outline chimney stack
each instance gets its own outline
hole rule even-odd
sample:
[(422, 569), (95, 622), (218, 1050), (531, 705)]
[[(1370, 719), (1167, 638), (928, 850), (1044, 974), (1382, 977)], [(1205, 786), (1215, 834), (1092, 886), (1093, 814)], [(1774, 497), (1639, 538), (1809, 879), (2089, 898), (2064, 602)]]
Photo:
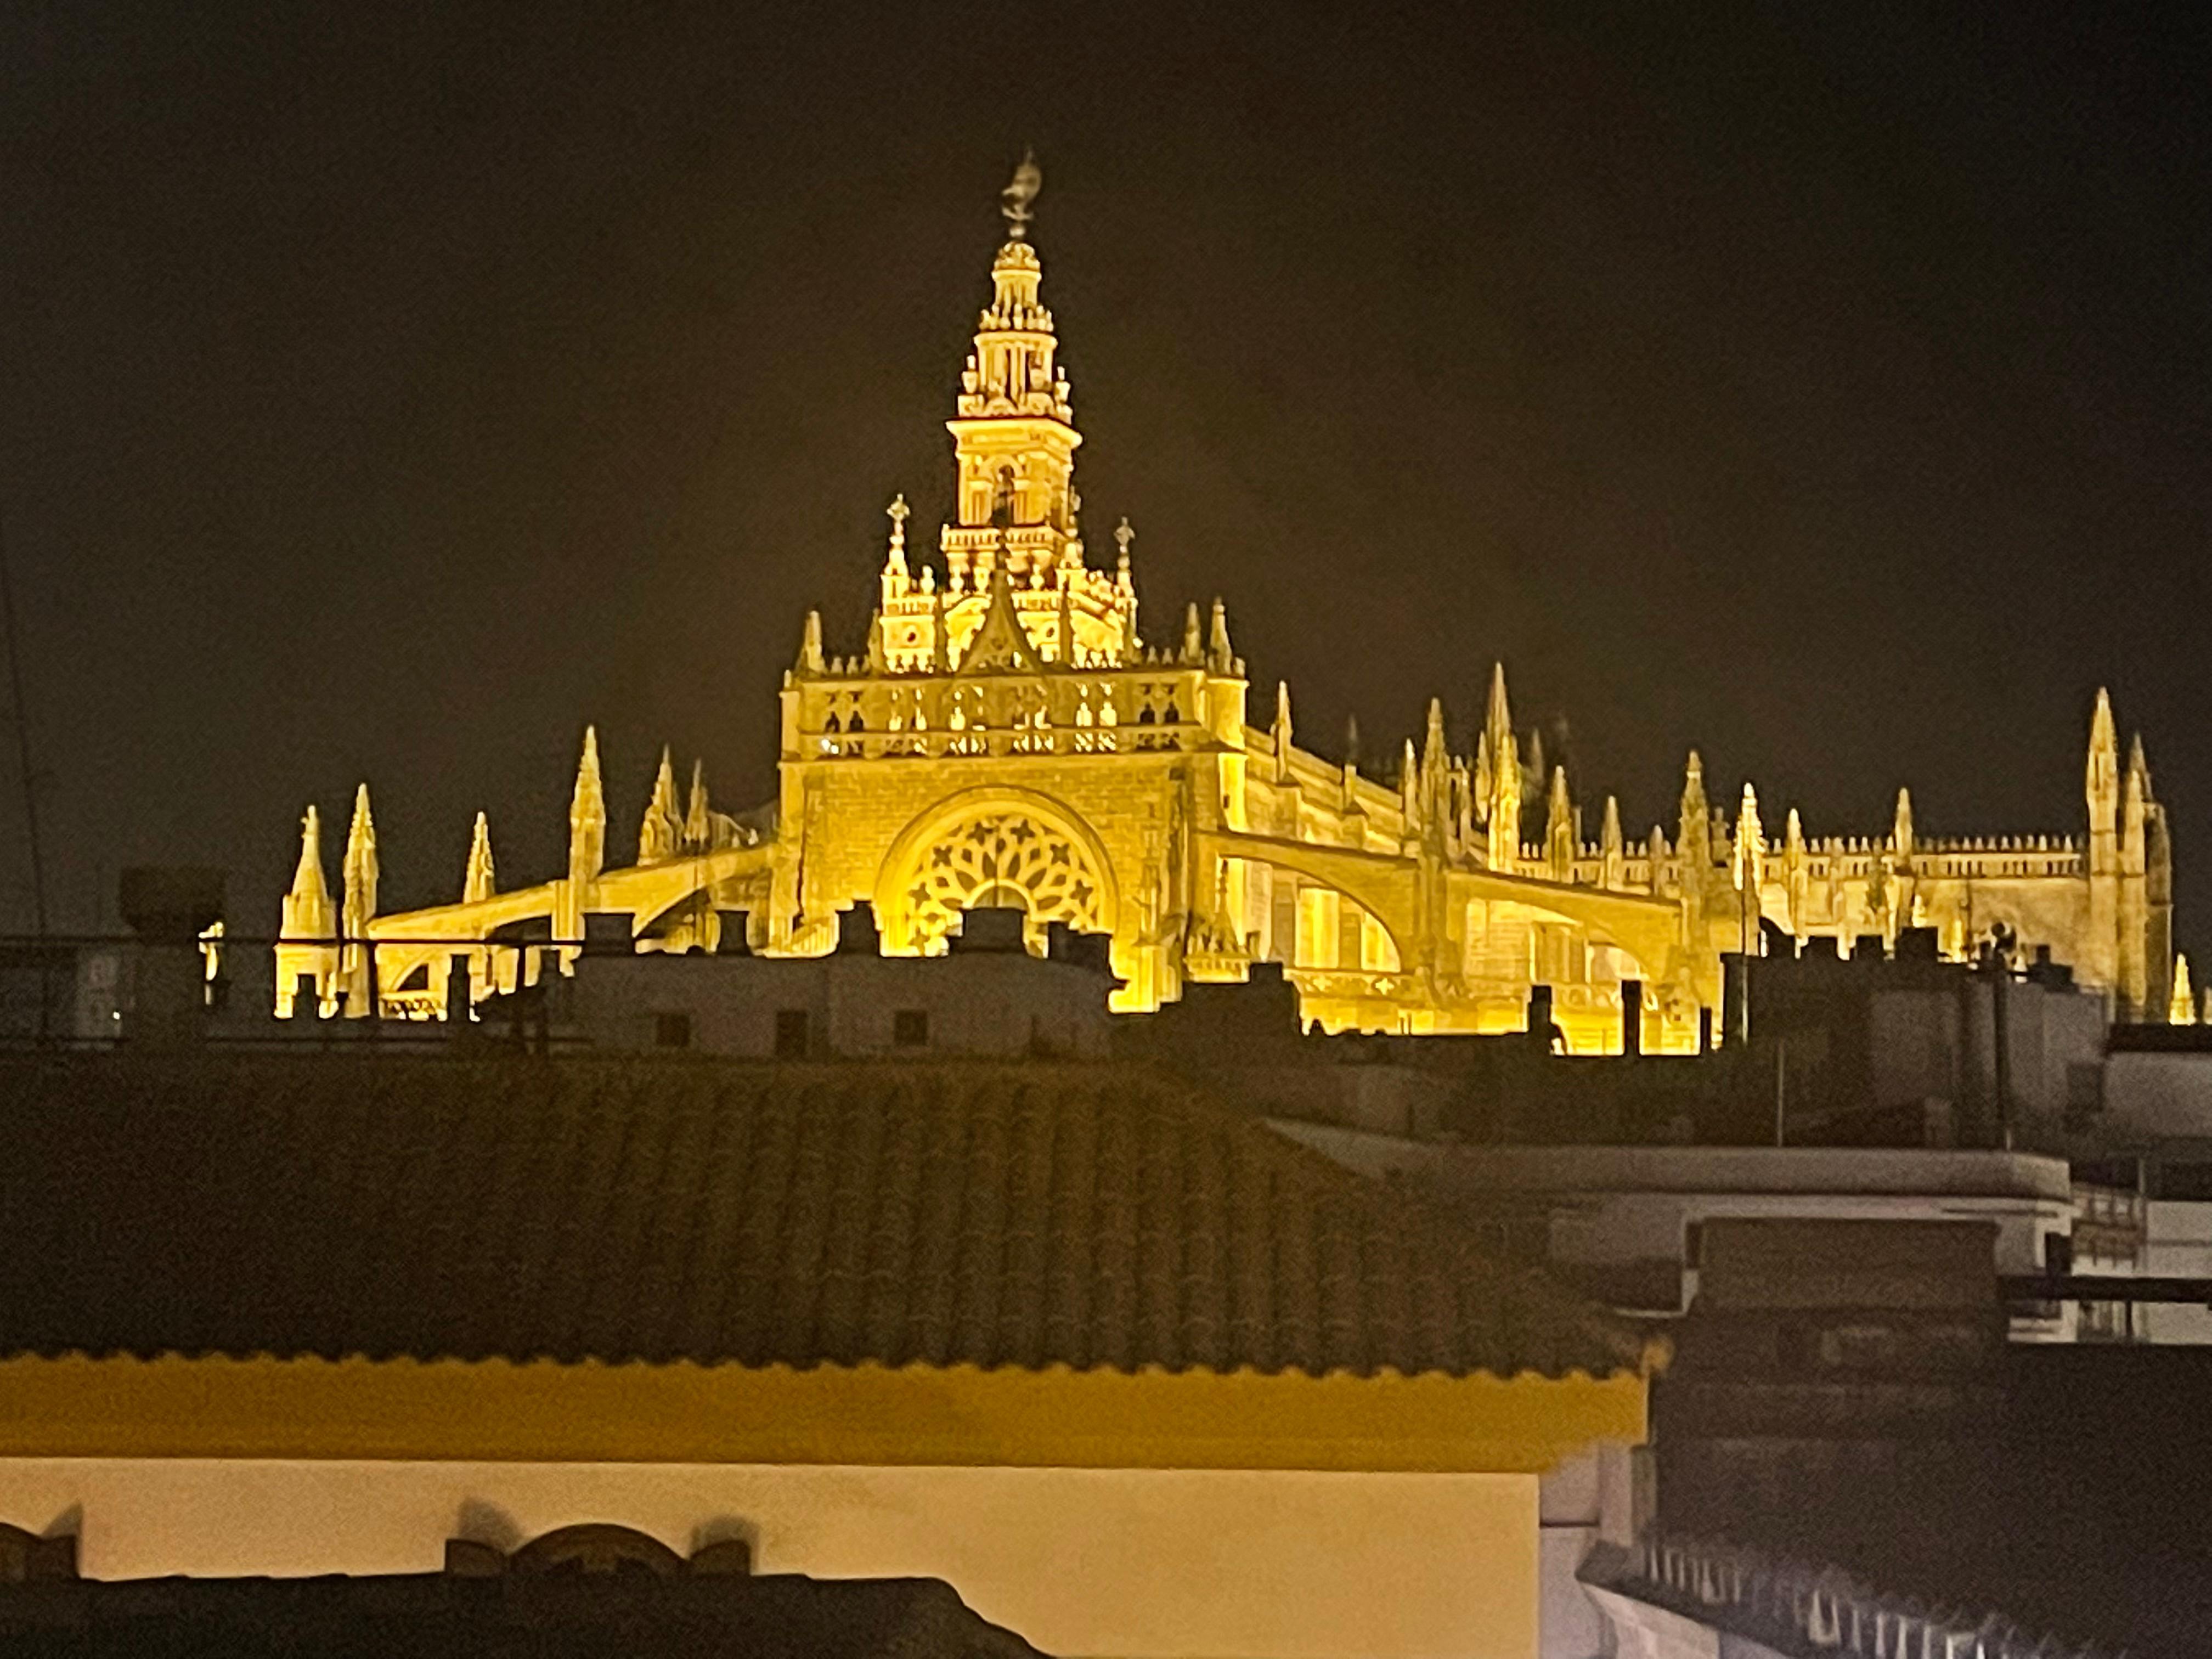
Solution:
[(138, 940), (134, 955), (131, 1006), (124, 1024), (125, 1041), (134, 1049), (172, 1051), (196, 1047), (204, 1038), (210, 974), (201, 947), (204, 934), (223, 918), (226, 876), (221, 869), (198, 867), (137, 867), (123, 872), (120, 890), (120, 911)]

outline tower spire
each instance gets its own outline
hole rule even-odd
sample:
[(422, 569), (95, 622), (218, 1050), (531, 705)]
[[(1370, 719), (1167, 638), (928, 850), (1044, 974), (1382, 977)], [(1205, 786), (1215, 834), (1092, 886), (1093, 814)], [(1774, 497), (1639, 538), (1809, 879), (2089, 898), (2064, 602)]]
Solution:
[(1424, 811), (1428, 818), (1437, 826), (1446, 825), (1450, 817), (1450, 758), (1447, 744), (1442, 699), (1432, 697), (1428, 706), (1425, 731), (1419, 763), (1419, 775), (1424, 797)]
[(495, 870), (489, 834), (487, 815), (481, 810), (475, 815), (471, 843), (465, 871), (463, 898), (464, 903), (480, 903), (494, 896), (495, 890)]
[(1579, 840), (1573, 820), (1573, 812), (1565, 766), (1555, 766), (1551, 774), (1547, 815), (1546, 845), (1547, 872), (1553, 880), (1562, 883), (1571, 882)]
[(1518, 860), (1522, 796), (1522, 778), (1518, 741), (1512, 729), (1502, 663), (1493, 667), (1484, 731), (1484, 746), (1489, 759), (1488, 866), (1494, 870), (1511, 870)]
[(351, 939), (365, 938), (368, 923), (377, 914), (377, 891), (380, 872), (376, 837), (367, 783), (358, 785), (343, 865), (343, 921), (345, 934)]
[(681, 832), (671, 750), (665, 744), (650, 799), (643, 815), (639, 835), (639, 863), (645, 864), (658, 862), (675, 856)]
[(319, 810), (310, 804), (302, 819), (301, 848), (293, 882), (283, 904), (283, 933), (289, 939), (326, 939), (334, 935), (335, 919), (322, 861)]
[(1229, 635), (1224, 600), (1217, 596), (1212, 606), (1207, 652), (1208, 665), (1217, 674), (1228, 675), (1236, 673), (1236, 661)]
[(1502, 661), (1493, 665), (1493, 673), (1489, 690), (1484, 732), (1490, 741), (1493, 763), (1507, 741), (1512, 738), (1512, 728)]
[(1740, 889), (1749, 888), (1754, 902), (1763, 881), (1766, 842), (1754, 787), (1747, 780), (1742, 793), (1732, 859), (1734, 884)]
[(1679, 863), (1679, 896), (1683, 918), (1685, 939), (1703, 945), (1705, 890), (1712, 868), (1711, 824), (1709, 805), (1704, 787), (1701, 757), (1694, 749), (1688, 755), (1680, 808), (1676, 853)]
[(1278, 784), (1289, 782), (1291, 776), (1290, 755), (1293, 742), (1290, 694), (1285, 682), (1279, 682), (1272, 735), (1273, 744), (1272, 778)]
[(2117, 803), (2119, 782), (2118, 733), (2107, 688), (2100, 688), (2095, 702), (2085, 775), (2085, 794), (2088, 804), (2094, 832), (2106, 807)]
[(342, 933), (344, 941), (340, 965), (349, 1017), (374, 1017), (380, 1004), (374, 945), (368, 943), (371, 922), (377, 915), (379, 869), (376, 836), (366, 782), (358, 786), (343, 868)]
[(2160, 810), (2153, 800), (2148, 765), (2139, 732), (2132, 738), (2122, 785), (2118, 844), (2118, 969), (2116, 985), (2124, 1017), (2141, 1020), (2154, 1019), (2164, 1000), (2158, 994), (2170, 945), (2154, 949), (2150, 937), (2149, 872), (2154, 821)]
[(1704, 786), (1701, 756), (1693, 749), (1688, 756), (1680, 808), (1677, 849), (1684, 861), (1684, 883), (1686, 890), (1693, 878), (1701, 887), (1711, 862), (1711, 827), (1710, 809)]
[(1074, 429), (1067, 379), (1054, 363), (1057, 347), (1054, 318), (1041, 300), (1042, 264), (1027, 235), (1042, 176), (1031, 157), (1026, 158), (1001, 196), (1009, 234), (992, 262), (993, 302), (981, 313), (949, 428), (957, 449), (957, 482), (953, 520), (945, 528), (944, 550), (955, 573), (969, 559), (1002, 554), (1016, 564), (1015, 574), (1079, 562), (1072, 460), (1081, 437)]
[(703, 780), (703, 761), (695, 758), (688, 799), (688, 805), (683, 828), (683, 841), (686, 849), (694, 853), (708, 850), (714, 836), (708, 791)]
[(2117, 729), (2108, 691), (2100, 687), (2095, 701), (2085, 768), (2084, 785), (2087, 818), (2087, 860), (2089, 894), (2087, 929), (2081, 965), (2086, 979), (2117, 989), (2122, 978), (2121, 919), (2123, 876), (2121, 837), (2122, 791)]
[(569, 813), (570, 836), (568, 872), (571, 881), (584, 883), (595, 879), (604, 866), (606, 815), (595, 727), (587, 726)]

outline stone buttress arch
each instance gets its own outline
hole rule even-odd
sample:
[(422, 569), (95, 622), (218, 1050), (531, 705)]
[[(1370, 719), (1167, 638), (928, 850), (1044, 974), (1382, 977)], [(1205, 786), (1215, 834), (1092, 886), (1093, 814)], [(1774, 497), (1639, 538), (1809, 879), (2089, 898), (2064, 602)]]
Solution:
[(1403, 972), (1409, 971), (1415, 961), (1417, 867), (1413, 860), (1367, 851), (1237, 831), (1215, 830), (1198, 832), (1195, 838), (1210, 858), (1259, 864), (1297, 876), (1305, 883), (1329, 890), (1375, 921), (1386, 936)]

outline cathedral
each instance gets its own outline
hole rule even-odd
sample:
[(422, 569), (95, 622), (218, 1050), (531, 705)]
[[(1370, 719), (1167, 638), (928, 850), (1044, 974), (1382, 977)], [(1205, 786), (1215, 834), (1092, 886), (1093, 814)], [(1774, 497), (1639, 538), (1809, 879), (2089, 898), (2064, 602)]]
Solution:
[(878, 603), (863, 638), (834, 652), (811, 614), (781, 693), (779, 792), (773, 805), (736, 817), (713, 810), (696, 771), (683, 793), (665, 755), (629, 864), (612, 866), (596, 736), (587, 730), (570, 808), (568, 868), (555, 879), (501, 890), (480, 814), (458, 902), (401, 914), (378, 913), (376, 839), (366, 785), (356, 796), (334, 902), (312, 806), (276, 949), (276, 1014), (444, 1019), (461, 984), (475, 1001), (570, 968), (585, 941), (615, 935), (638, 951), (817, 954), (832, 948), (841, 910), (872, 905), (887, 953), (938, 952), (969, 908), (1019, 906), (1038, 951), (1054, 924), (1109, 937), (1117, 1009), (1145, 1012), (1178, 997), (1185, 982), (1242, 981), (1257, 963), (1281, 963), (1310, 1023), (1329, 1030), (1480, 1033), (1522, 1030), (1537, 986), (1571, 1053), (1619, 1052), (1634, 1026), (1646, 1051), (1693, 1050), (1721, 1002), (1723, 954), (1831, 941), (1841, 953), (1894, 950), (1900, 930), (1928, 929), (1954, 960), (1999, 945), (2065, 964), (2124, 1021), (2194, 1018), (2172, 953), (2169, 832), (2138, 739), (2124, 757), (2108, 699), (2100, 693), (2089, 728), (2083, 823), (2073, 832), (1940, 841), (1917, 836), (1905, 790), (1884, 834), (1813, 836), (1793, 810), (1771, 830), (1749, 782), (1725, 811), (1689, 755), (1676, 822), (1631, 840), (1609, 796), (1591, 841), (1569, 775), (1514, 725), (1500, 669), (1471, 754), (1454, 749), (1439, 703), (1392, 765), (1328, 758), (1299, 745), (1287, 686), (1257, 708), (1221, 600), (1145, 630), (1125, 520), (1110, 561), (1085, 544), (1073, 471), (1081, 437), (1030, 226), (1039, 175), (1027, 162), (1003, 195), (1006, 227), (949, 421), (957, 489), (933, 558), (908, 544), (904, 497), (892, 501)]

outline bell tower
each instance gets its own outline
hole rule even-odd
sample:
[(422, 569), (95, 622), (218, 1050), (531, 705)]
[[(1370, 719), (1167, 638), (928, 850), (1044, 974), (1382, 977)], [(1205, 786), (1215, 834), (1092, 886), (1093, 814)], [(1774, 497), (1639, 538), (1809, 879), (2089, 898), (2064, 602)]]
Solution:
[(1116, 533), (1121, 556), (1111, 573), (1086, 567), (1073, 465), (1081, 438), (1073, 423), (1068, 380), (1058, 364), (1055, 320), (1041, 299), (1042, 267), (1029, 234), (1042, 174), (1030, 155), (1001, 194), (1006, 237), (992, 262), (992, 299), (980, 316), (947, 428), (953, 441), (957, 473), (953, 514), (939, 534), (944, 570), (909, 562), (903, 496), (890, 506), (893, 527), (881, 578), (882, 604), (871, 631), (870, 659), (890, 673), (950, 672), (958, 668), (981, 625), (1001, 574), (1015, 618), (1039, 660), (1060, 666), (1099, 668), (1126, 664), (1135, 652), (1136, 599), (1125, 533)]
[(954, 522), (945, 526), (941, 544), (956, 584), (988, 589), (992, 566), (1003, 556), (1009, 578), (1019, 587), (1034, 574), (1082, 563), (1073, 475), (1074, 451), (1082, 441), (1073, 422), (1068, 381), (1055, 362), (1057, 343), (1053, 315), (1041, 301), (1042, 265), (1028, 234), (1042, 175), (1032, 156), (1026, 157), (1001, 196), (1008, 236), (993, 262), (993, 302), (981, 313), (949, 429), (955, 441), (957, 477)]

